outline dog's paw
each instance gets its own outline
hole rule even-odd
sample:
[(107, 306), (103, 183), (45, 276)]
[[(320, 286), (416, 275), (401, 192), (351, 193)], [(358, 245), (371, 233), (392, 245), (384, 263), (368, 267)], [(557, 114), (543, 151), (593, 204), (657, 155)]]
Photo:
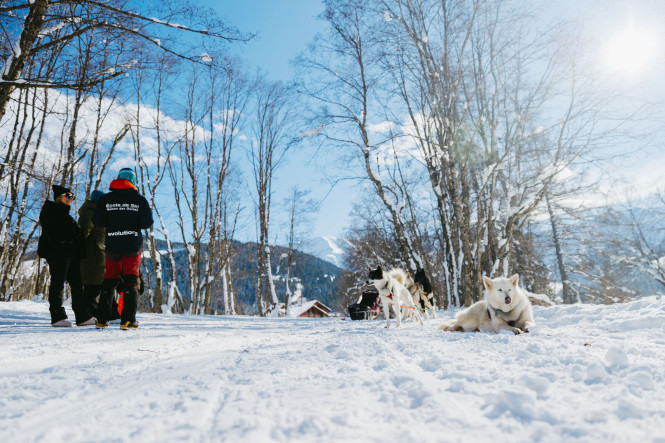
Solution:
[(520, 330), (522, 329), (517, 328), (513, 328), (513, 332), (516, 336), (517, 335), (523, 334), (524, 331)]

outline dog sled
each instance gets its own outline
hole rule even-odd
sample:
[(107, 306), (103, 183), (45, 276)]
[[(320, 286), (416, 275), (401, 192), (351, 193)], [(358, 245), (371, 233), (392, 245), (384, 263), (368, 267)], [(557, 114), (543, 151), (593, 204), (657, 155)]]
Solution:
[(368, 290), (363, 291), (357, 303), (349, 305), (347, 309), (352, 320), (371, 320), (376, 318), (381, 312), (381, 305), (379, 297), (379, 292), (375, 290)]

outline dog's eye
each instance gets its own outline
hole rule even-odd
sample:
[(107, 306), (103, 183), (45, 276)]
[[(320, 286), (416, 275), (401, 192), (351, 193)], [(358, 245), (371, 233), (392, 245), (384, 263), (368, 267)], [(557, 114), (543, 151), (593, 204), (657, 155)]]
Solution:
[(507, 292), (511, 292), (511, 289), (508, 289)]
[(499, 292), (503, 292), (503, 290), (502, 289), (498, 289)]

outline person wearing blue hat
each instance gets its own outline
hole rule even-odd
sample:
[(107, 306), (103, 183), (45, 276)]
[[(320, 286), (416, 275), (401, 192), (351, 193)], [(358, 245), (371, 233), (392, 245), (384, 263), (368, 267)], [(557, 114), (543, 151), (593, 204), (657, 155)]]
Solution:
[(136, 175), (131, 168), (122, 168), (116, 180), (111, 181), (110, 192), (100, 197), (92, 219), (95, 227), (106, 229), (105, 244), (105, 270), (97, 313), (97, 327), (101, 329), (108, 327), (117, 285), (124, 282), (123, 303), (120, 329), (137, 329), (139, 325), (136, 316), (139, 285), (139, 271), (143, 246), (142, 230), (150, 228), (153, 224), (152, 211), (146, 199), (138, 193), (136, 186)]
[(122, 169), (121, 169), (117, 177), (117, 179), (122, 180), (122, 179), (127, 180), (132, 183), (133, 186), (136, 187), (136, 175), (132, 169), (128, 168), (124, 168)]

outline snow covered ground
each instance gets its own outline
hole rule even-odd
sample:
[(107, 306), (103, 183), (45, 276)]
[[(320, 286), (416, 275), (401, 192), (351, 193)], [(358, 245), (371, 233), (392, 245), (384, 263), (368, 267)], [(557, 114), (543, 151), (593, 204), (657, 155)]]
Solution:
[(422, 327), (410, 321), (400, 329), (384, 329), (384, 320), (360, 322), (337, 319), (276, 319), (272, 318), (140, 315), (141, 327), (138, 331), (85, 328), (57, 329), (49, 326), (47, 303), (30, 302), (0, 303), (0, 442), (158, 441), (299, 442), (393, 442), (574, 441), (665, 442), (665, 299), (651, 298), (611, 306), (581, 305), (534, 308), (538, 325), (529, 335), (444, 333), (435, 329), (439, 321), (453, 314), (445, 312)]

